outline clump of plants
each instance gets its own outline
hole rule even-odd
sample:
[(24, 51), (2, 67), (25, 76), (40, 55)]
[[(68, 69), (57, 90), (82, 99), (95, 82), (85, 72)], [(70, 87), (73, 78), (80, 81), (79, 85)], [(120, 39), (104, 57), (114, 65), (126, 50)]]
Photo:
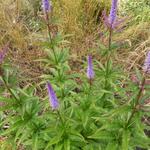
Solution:
[(1, 85), (0, 89), (1, 93), (0, 98), (1, 105), (0, 110), (0, 117), (1, 121), (0, 126), (0, 134), (2, 139), (1, 146), (1, 150), (11, 149), (40, 150), (105, 150), (134, 150), (138, 147), (148, 149), (150, 148), (150, 140), (146, 133), (149, 129), (149, 126), (147, 120), (150, 114), (149, 111), (149, 86), (147, 83), (147, 77), (150, 72), (150, 52), (148, 52), (143, 68), (140, 71), (137, 67), (135, 70), (135, 80), (132, 81), (128, 79), (119, 66), (114, 65), (112, 59), (116, 48), (119, 48), (113, 40), (113, 35), (117, 26), (123, 21), (117, 20), (117, 0), (112, 0), (112, 4), (109, 16), (104, 13), (104, 23), (107, 29), (108, 43), (109, 44), (101, 46), (105, 60), (104, 64), (93, 57), (92, 50), (87, 57), (87, 61), (84, 61), (82, 65), (83, 70), (80, 72), (72, 72), (69, 62), (69, 49), (61, 45), (65, 40), (60, 33), (52, 34), (50, 27), (50, 16), (52, 8), (52, 3), (47, 0), (42, 1), (48, 33), (48, 39), (42, 43), (44, 49), (47, 53), (47, 57), (40, 60), (45, 66), (46, 73), (41, 76), (43, 80), (40, 84), (43, 91), (47, 90), (47, 93), (44, 98), (40, 98), (37, 93), (37, 85), (29, 85), (22, 88), (15, 83), (10, 82), (15, 79), (12, 71), (9, 66), (4, 63), (4, 56), (6, 55), (9, 48), (5, 45), (0, 54), (0, 64)]

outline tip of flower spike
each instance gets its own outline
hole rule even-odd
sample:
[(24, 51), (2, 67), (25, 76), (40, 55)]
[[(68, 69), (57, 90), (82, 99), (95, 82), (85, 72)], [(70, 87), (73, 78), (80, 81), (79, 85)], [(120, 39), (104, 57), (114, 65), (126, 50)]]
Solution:
[(105, 25), (108, 27), (113, 29), (114, 27), (114, 23), (116, 22), (117, 10), (118, 0), (112, 0), (111, 8), (110, 12), (109, 17), (106, 16), (106, 12), (103, 13)]
[(58, 109), (59, 105), (59, 103), (55, 93), (50, 83), (48, 81), (47, 83), (47, 87), (49, 98), (50, 104), (53, 110), (54, 110)]
[(47, 0), (42, 0), (42, 7), (44, 12), (50, 12), (51, 10), (51, 1)]

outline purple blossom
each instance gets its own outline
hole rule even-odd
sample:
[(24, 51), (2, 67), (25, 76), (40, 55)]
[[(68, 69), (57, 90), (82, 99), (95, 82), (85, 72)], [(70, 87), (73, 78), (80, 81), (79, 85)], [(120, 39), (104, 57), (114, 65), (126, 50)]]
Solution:
[(104, 10), (103, 12), (104, 22), (106, 26), (112, 29), (113, 29), (119, 25), (122, 21), (119, 21), (118, 23), (117, 18), (117, 10), (118, 0), (112, 0), (112, 3), (110, 12), (109, 17), (106, 15), (106, 11)]
[(51, 0), (49, 3), (49, 0), (42, 0), (42, 3), (43, 11), (46, 12), (46, 13), (51, 11)]
[(91, 79), (89, 80), (93, 79), (95, 74), (94, 74), (92, 60), (92, 56), (90, 54), (88, 57), (88, 62), (87, 75), (88, 79)]
[(116, 20), (117, 12), (117, 6), (118, 0), (112, 0), (111, 11), (110, 9), (109, 19), (109, 23), (111, 27), (112, 27)]
[(48, 82), (47, 84), (47, 88), (49, 96), (49, 99), (52, 109), (55, 110), (59, 107), (59, 103), (55, 93), (50, 83)]
[(110, 29), (115, 30), (117, 31), (115, 32), (120, 32), (124, 29), (125, 25), (124, 27), (123, 24), (128, 18), (128, 20), (132, 19), (129, 17), (125, 17), (121, 19), (116, 18), (113, 24), (111, 26), (109, 19), (110, 18), (106, 15), (106, 11), (104, 10), (102, 14), (104, 23), (104, 25)]
[(149, 73), (150, 73), (150, 51), (149, 51), (145, 60), (143, 68), (144, 72)]
[(9, 44), (7, 44), (3, 47), (5, 48), (1, 48), (3, 49), (0, 51), (0, 65), (2, 63), (6, 54), (7, 53)]

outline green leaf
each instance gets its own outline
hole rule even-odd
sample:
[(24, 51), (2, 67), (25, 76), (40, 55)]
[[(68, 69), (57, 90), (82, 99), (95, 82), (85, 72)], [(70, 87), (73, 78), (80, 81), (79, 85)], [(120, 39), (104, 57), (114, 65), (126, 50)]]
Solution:
[(122, 105), (124, 106), (121, 106), (112, 110), (108, 115), (111, 117), (115, 116), (116, 115), (125, 113), (130, 111), (131, 107), (130, 109), (130, 106), (126, 105)]
[(46, 150), (49, 148), (51, 147), (49, 146), (51, 146), (58, 143), (60, 140), (61, 142), (61, 137), (59, 136), (55, 136), (57, 137), (52, 138), (48, 143), (45, 149)]
[(104, 131), (98, 130), (92, 135), (87, 137), (91, 139), (104, 140), (110, 141), (114, 139), (114, 136), (112, 135), (113, 134), (107, 131)]
[(21, 138), (18, 136), (22, 135), (23, 132), (24, 134), (25, 128), (26, 127), (22, 127), (20, 124), (20, 129), (19, 127), (15, 135), (15, 139), (14, 139), (17, 143), (18, 138), (19, 139)]
[(64, 142), (64, 150), (70, 150), (70, 140), (69, 139), (65, 139)]
[(114, 142), (115, 143), (109, 143), (106, 148), (106, 150), (117, 150), (118, 144)]
[(4, 97), (0, 97), (0, 101), (2, 102), (6, 102), (9, 103), (10, 102), (11, 104), (13, 99)]
[(36, 133), (32, 138), (32, 142), (33, 140), (32, 145), (32, 150), (38, 150), (38, 135)]
[(9, 104), (5, 105), (2, 107), (0, 107), (0, 111), (7, 111), (13, 109), (12, 104), (7, 105)]
[(128, 150), (129, 148), (130, 134), (131, 133), (127, 130), (125, 130), (123, 131), (122, 140), (122, 150)]
[(21, 120), (17, 121), (17, 122), (13, 124), (14, 125), (9, 128), (2, 134), (3, 136), (6, 135), (10, 134), (12, 132), (17, 130), (17, 128), (20, 128), (23, 124), (24, 126), (24, 122)]
[(138, 133), (137, 132), (131, 140), (132, 145), (133, 147), (137, 146), (143, 148), (150, 149), (150, 144), (149, 146), (150, 142), (150, 138), (148, 138), (145, 134), (145, 136)]
[(89, 113), (87, 111), (83, 113), (82, 116), (82, 123), (84, 128), (87, 126), (89, 118)]
[(56, 145), (54, 150), (63, 150), (63, 144), (58, 144)]
[(100, 91), (103, 93), (109, 94), (113, 94), (113, 92), (103, 89)]
[(56, 137), (51, 138), (47, 145), (45, 149), (46, 150), (49, 148), (51, 148), (49, 147), (55, 144), (57, 144), (62, 140), (62, 136), (64, 132), (63, 130), (62, 132), (55, 136)]
[(138, 68), (135, 68), (136, 74), (137, 77), (140, 82), (142, 80), (142, 76)]
[(85, 141), (84, 137), (78, 132), (74, 130), (71, 130), (69, 134), (70, 136), (73, 135), (79, 138), (81, 142), (82, 141)]

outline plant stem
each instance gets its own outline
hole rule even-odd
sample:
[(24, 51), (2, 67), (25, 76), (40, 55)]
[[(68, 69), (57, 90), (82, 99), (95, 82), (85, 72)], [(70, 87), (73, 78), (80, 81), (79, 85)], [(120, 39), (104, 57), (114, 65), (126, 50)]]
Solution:
[(9, 92), (14, 98), (15, 100), (19, 102), (19, 100), (12, 91), (8, 85), (4, 77), (2, 75), (1, 77), (2, 79), (6, 88)]
[(112, 30), (110, 27), (109, 33), (109, 37), (108, 48), (107, 58), (106, 62), (107, 60), (106, 69), (106, 74), (105, 78), (106, 76), (105, 81), (105, 89), (107, 89), (108, 84), (107, 80), (109, 72), (109, 66), (111, 54), (110, 55), (111, 49), (112, 35)]
[(112, 39), (112, 33), (113, 31), (110, 27), (109, 32), (109, 41), (108, 45), (109, 51), (111, 51), (111, 47)]
[[(106, 68), (105, 72), (106, 70), (105, 74), (105, 78), (104, 89), (107, 90), (108, 86), (108, 80), (109, 70), (109, 66), (111, 54), (111, 52), (110, 54), (111, 50), (112, 36), (112, 31), (113, 33), (112, 28), (110, 28), (109, 31), (109, 37), (108, 46), (108, 50), (106, 60)], [(101, 99), (105, 99), (106, 94), (105, 92)]]
[(46, 12), (46, 22), (48, 31), (49, 37), (50, 42), (52, 42), (51, 32), (49, 31), (51, 31), (50, 26), (49, 19), (50, 21), (48, 12)]
[[(46, 16), (47, 26), (49, 38), (50, 42), (52, 46), (51, 48), (52, 48), (53, 53), (55, 60), (55, 61), (58, 66), (58, 62), (55, 50), (52, 42), (51, 31), (49, 21), (49, 16), (48, 12), (46, 12)], [(61, 79), (60, 69), (58, 67), (58, 75), (60, 81)]]
[(92, 79), (89, 79), (89, 89), (91, 89), (92, 85), (93, 81), (92, 83)]
[(48, 32), (50, 44), (53, 46), (51, 47), (52, 49), (55, 60), (56, 64), (58, 64), (58, 60), (57, 59), (56, 54), (53, 44), (52, 40), (53, 41), (51, 36), (51, 32), (49, 20), (50, 20), (49, 17), (49, 15), (47, 11), (46, 14), (46, 21)]
[(127, 128), (130, 123), (135, 114), (139, 108), (138, 107), (140, 104), (140, 100), (144, 89), (145, 81), (146, 80), (144, 75), (142, 82), (139, 92), (136, 98), (135, 104), (133, 108), (133, 110), (130, 117), (129, 118), (127, 122), (126, 126)]
[(64, 125), (64, 121), (58, 109), (57, 112), (57, 113), (63, 125)]
[[(58, 65), (59, 62), (58, 61), (56, 53), (54, 48), (53, 41), (51, 34), (51, 32), (49, 20), (50, 20), (48, 12), (46, 12), (46, 17), (47, 27), (49, 38), (49, 39), (53, 53), (55, 60), (56, 65)], [(61, 81), (61, 75), (60, 68), (57, 68), (58, 76), (60, 83)], [(65, 90), (61, 89), (62, 93), (62, 99), (64, 96), (64, 91)]]
[(89, 79), (88, 81), (89, 83), (89, 87), (87, 96), (89, 97), (91, 93), (92, 87), (92, 79)]

